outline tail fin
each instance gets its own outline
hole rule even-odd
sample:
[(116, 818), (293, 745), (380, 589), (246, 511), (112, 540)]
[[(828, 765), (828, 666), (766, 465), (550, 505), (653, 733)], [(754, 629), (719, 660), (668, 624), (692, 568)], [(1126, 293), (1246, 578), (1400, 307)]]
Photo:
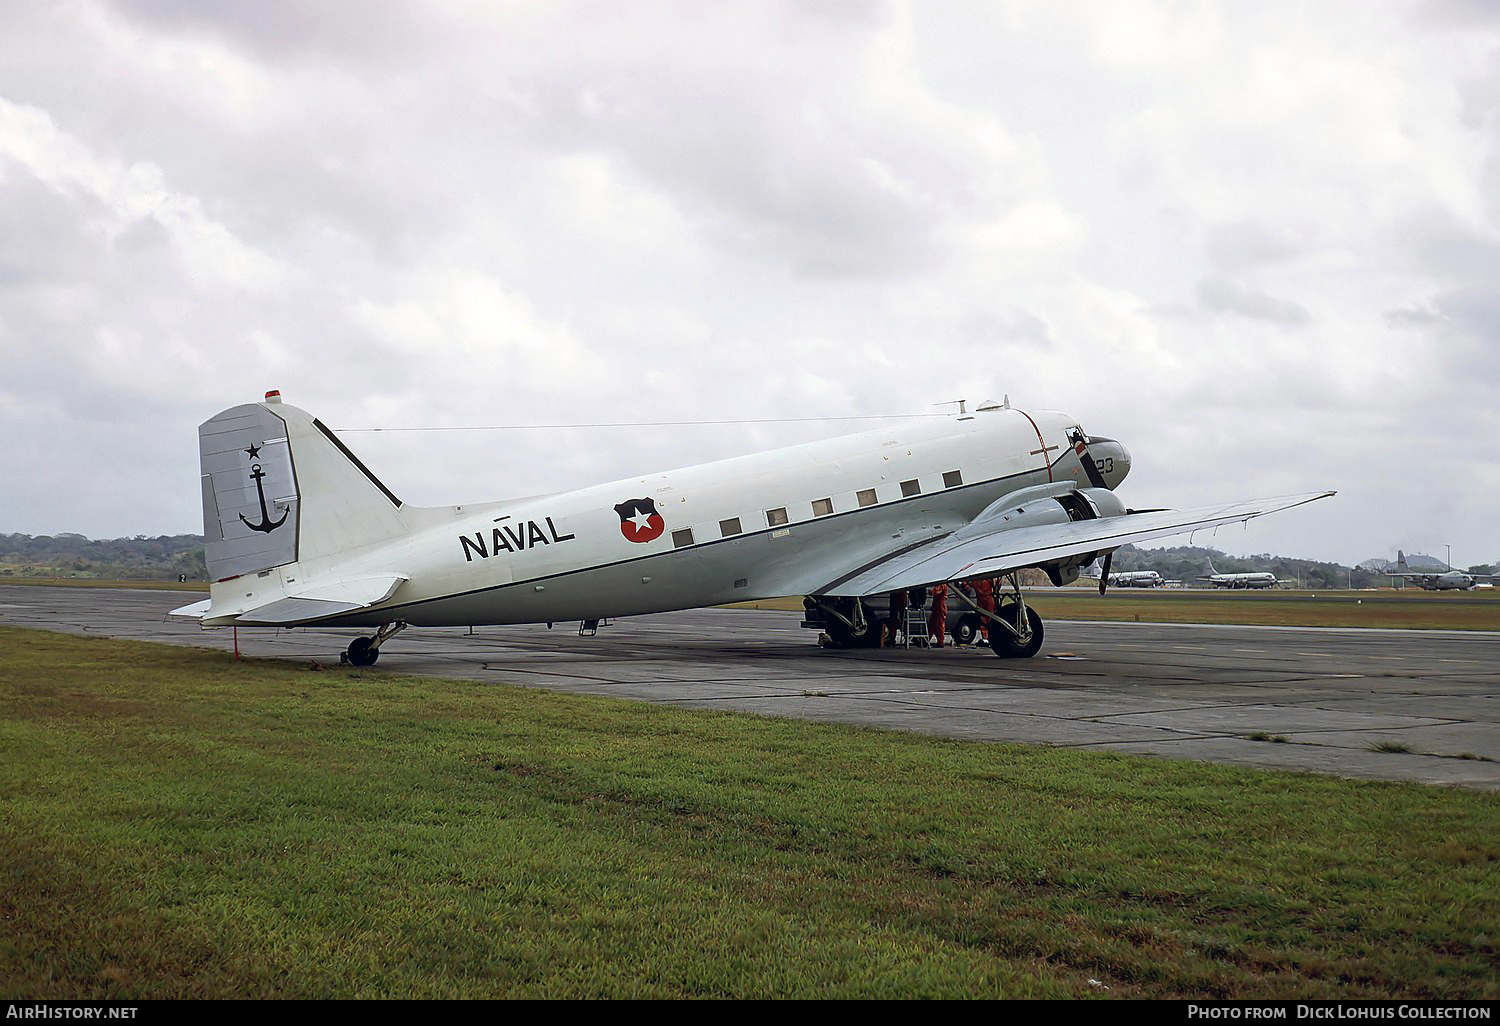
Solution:
[(1407, 569), (1408, 565), (1403, 551), (1398, 549), (1398, 558), (1396, 564), (1397, 568), (1403, 570)]
[(320, 422), (298, 408), (282, 405), (279, 394), (272, 392), (263, 403), (242, 405), (218, 414), (200, 426), (200, 455), (206, 560), (211, 581), (220, 581), (294, 563), (318, 559), (402, 535), (409, 528), (402, 503)]

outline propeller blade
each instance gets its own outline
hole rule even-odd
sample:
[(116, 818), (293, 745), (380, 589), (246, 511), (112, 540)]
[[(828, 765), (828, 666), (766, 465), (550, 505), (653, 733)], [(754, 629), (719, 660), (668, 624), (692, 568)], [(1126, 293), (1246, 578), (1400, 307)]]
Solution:
[(1113, 552), (1111, 551), (1105, 555), (1101, 570), (1099, 585), (1099, 594), (1104, 595), (1106, 591), (1109, 573), (1112, 561)]

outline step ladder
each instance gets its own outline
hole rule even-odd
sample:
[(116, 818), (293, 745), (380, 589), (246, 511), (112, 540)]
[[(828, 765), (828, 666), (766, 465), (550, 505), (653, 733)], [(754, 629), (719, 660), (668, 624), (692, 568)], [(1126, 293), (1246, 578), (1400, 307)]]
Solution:
[(904, 628), (904, 643), (906, 648), (917, 647), (930, 647), (930, 637), (928, 627), (928, 611), (923, 607), (908, 607), (906, 611), (906, 622)]

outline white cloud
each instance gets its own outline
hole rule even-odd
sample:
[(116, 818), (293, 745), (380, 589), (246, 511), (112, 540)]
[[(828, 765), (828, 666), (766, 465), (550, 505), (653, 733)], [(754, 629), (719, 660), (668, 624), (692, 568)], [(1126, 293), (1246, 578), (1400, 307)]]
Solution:
[(225, 226), (206, 215), (198, 198), (177, 193), (167, 186), (160, 168), (146, 161), (128, 166), (95, 156), (79, 140), (60, 130), (45, 112), (0, 99), (0, 159), (15, 163), (63, 196), (84, 205), (83, 218), (93, 218), (109, 243), (139, 230), (144, 222), (153, 222), (163, 228), (178, 252), (184, 277), (196, 285), (221, 284), (262, 295), (287, 283), (288, 271), (275, 260), (240, 241)]

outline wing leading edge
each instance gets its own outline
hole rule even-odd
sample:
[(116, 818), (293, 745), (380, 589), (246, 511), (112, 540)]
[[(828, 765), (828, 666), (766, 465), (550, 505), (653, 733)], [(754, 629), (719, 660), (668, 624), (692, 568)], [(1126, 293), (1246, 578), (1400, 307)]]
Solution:
[(1266, 498), (1222, 505), (1140, 513), (1028, 527), (1007, 528), (1001, 525), (977, 538), (967, 531), (936, 539), (914, 550), (899, 552), (876, 565), (815, 592), (820, 595), (853, 597), (918, 587), (951, 580), (991, 576), (1158, 537), (1210, 529), (1303, 505), (1337, 493), (1329, 491)]

